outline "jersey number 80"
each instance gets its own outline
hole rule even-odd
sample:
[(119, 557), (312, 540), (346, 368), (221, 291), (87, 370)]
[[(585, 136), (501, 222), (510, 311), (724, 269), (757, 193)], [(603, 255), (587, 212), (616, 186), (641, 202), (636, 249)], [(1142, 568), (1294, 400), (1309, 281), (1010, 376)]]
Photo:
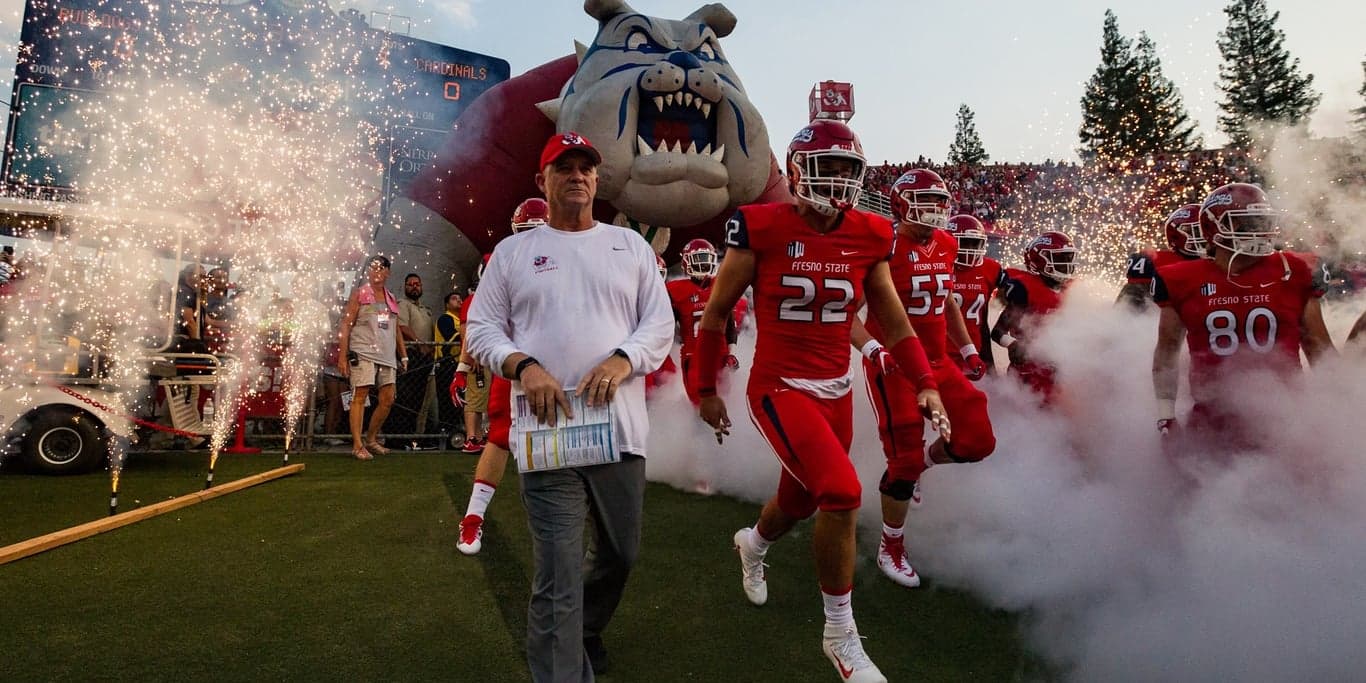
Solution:
[(1266, 353), (1274, 347), (1276, 341), (1278, 328), (1277, 319), (1272, 311), (1264, 307), (1258, 307), (1250, 310), (1240, 326), (1237, 314), (1227, 310), (1213, 310), (1206, 316), (1205, 325), (1209, 336), (1208, 342), (1211, 352), (1219, 356), (1231, 356), (1237, 353), (1244, 344), (1256, 353)]

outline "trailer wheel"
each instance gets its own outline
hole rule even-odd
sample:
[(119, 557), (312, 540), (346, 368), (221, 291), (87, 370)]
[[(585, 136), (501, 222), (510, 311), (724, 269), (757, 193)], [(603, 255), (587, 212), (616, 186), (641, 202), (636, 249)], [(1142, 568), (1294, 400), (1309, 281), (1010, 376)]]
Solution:
[(88, 471), (107, 460), (109, 455), (107, 441), (103, 438), (100, 426), (87, 413), (63, 408), (48, 408), (42, 410), (30, 419), (31, 426), (23, 441), (23, 450), (27, 463), (38, 472), (49, 474), (74, 474)]

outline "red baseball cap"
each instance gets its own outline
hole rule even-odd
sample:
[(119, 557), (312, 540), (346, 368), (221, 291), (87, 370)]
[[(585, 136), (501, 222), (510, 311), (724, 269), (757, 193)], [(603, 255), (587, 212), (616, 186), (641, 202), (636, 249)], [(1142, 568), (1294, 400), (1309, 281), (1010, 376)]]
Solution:
[(566, 152), (577, 150), (587, 153), (592, 159), (595, 166), (603, 161), (601, 155), (584, 136), (572, 131), (567, 131), (553, 134), (547, 141), (540, 156), (540, 169), (544, 169), (548, 165), (553, 163)]

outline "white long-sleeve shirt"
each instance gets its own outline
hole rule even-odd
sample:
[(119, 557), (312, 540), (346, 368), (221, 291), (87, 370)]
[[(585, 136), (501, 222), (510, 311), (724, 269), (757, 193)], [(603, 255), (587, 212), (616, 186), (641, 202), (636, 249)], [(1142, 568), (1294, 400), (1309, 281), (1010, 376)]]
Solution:
[(509, 236), (497, 245), (474, 296), (465, 330), (466, 349), (482, 364), (499, 372), (508, 356), (519, 351), (533, 357), (568, 390), (574, 389), (582, 377), (620, 348), (628, 357), (633, 373), (619, 385), (613, 401), (619, 450), (645, 456), (648, 430), (643, 377), (662, 365), (672, 346), (675, 322), (653, 250), (638, 233), (625, 228), (598, 223), (586, 231), (568, 232), (546, 226)]

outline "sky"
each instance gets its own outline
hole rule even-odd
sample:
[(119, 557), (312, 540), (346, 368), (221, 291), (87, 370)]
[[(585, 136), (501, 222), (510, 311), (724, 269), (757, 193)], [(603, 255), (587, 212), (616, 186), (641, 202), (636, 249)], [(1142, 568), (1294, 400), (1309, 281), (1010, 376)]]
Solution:
[[(738, 18), (737, 30), (722, 45), (766, 121), (777, 150), (805, 123), (807, 94), (817, 80), (853, 82), (857, 112), (852, 122), (871, 161), (945, 157), (953, 136), (957, 107), (964, 102), (975, 111), (977, 129), (993, 161), (1075, 160), (1082, 91), (1098, 62), (1103, 13), (1108, 6), (1116, 12), (1122, 32), (1132, 37), (1144, 29), (1156, 41), (1166, 74), (1177, 84), (1209, 147), (1225, 143), (1216, 129), (1218, 64), (1217, 34), (1225, 26), (1224, 0), (1114, 0), (1107, 3), (1076, 0), (1038, 0), (1029, 3), (848, 0), (836, 3), (807, 0), (733, 0), (725, 3)], [(332, 7), (386, 12), (411, 18), (411, 36), (507, 59), (514, 75), (571, 52), (573, 39), (590, 42), (597, 26), (576, 0), (331, 0)], [(1310, 125), (1316, 136), (1341, 136), (1350, 129), (1350, 109), (1361, 106), (1362, 61), (1366, 59), (1366, 3), (1331, 0), (1295, 3), (1271, 0), (1287, 45), (1324, 97)], [(11, 47), (0, 56), (0, 72), (12, 74), (23, 10), (22, 0), (0, 0), (0, 35)], [(704, 3), (673, 0), (633, 0), (635, 10), (680, 19)]]

